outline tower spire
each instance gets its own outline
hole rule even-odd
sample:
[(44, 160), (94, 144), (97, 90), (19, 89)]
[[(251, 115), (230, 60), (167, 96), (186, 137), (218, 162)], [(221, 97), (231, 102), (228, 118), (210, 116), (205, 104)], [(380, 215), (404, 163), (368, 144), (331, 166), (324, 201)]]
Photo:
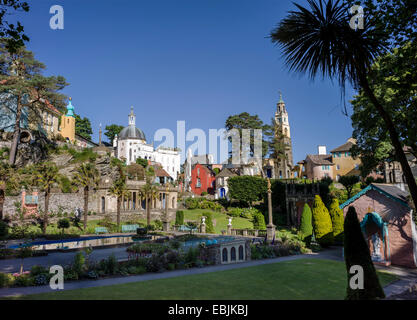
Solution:
[(129, 115), (129, 126), (135, 126), (135, 115), (133, 111), (133, 106), (131, 106), (131, 111)]

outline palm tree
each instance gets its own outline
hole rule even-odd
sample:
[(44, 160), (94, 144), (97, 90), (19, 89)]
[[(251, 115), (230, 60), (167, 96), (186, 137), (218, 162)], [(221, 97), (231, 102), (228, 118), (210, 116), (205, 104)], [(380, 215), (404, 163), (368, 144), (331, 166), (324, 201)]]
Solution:
[(43, 234), (46, 234), (47, 224), (48, 226), (49, 202), (50, 198), (51, 188), (54, 184), (59, 182), (59, 177), (60, 177), (57, 166), (51, 162), (46, 162), (41, 164), (36, 167), (35, 176), (36, 181), (38, 186), (39, 186), (40, 190), (44, 192), (45, 206), (44, 210), (43, 223), (42, 228)]
[(151, 222), (151, 216), (150, 209), (152, 201), (153, 200), (157, 198), (159, 193), (158, 188), (149, 181), (147, 181), (145, 185), (141, 187), (140, 194), (141, 192), (141, 197), (145, 198), (146, 209), (147, 221), (147, 225), (150, 226)]
[(76, 185), (83, 188), (84, 192), (84, 232), (87, 228), (88, 203), (89, 192), (91, 188), (94, 189), (98, 186), (100, 179), (100, 175), (94, 164), (90, 163), (83, 163), (78, 167), (74, 176), (74, 181)]
[(402, 147), (397, 131), (389, 114), (377, 98), (372, 90), (367, 77), (373, 64), (377, 58), (387, 51), (386, 38), (377, 25), (365, 18), (364, 28), (355, 30), (351, 28), (349, 22), (350, 18), (347, 14), (349, 8), (338, 0), (329, 0), (325, 2), (321, 0), (308, 0), (310, 8), (305, 8), (297, 4), (298, 11), (291, 11), (288, 16), (279, 23), (276, 29), (271, 32), (271, 41), (282, 48), (289, 70), (309, 74), (311, 79), (320, 74), (337, 80), (343, 90), (347, 80), (354, 88), (363, 90), (370, 100), (384, 121), (397, 157), (402, 167), (413, 201), (417, 205), (417, 185)]
[(120, 223), (120, 215), (122, 199), (127, 198), (131, 195), (130, 194), (127, 189), (126, 185), (126, 181), (124, 178), (120, 178), (116, 180), (115, 180), (112, 186), (110, 187), (109, 192), (113, 196), (117, 197), (117, 225), (119, 229)]

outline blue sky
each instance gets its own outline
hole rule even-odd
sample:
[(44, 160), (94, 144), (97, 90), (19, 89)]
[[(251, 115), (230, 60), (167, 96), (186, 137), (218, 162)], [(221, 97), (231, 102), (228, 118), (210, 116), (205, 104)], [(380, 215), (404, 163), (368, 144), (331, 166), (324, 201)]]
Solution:
[[(27, 47), (34, 52), (36, 58), (47, 65), (46, 75), (63, 75), (70, 84), (63, 92), (72, 97), (77, 113), (91, 120), (94, 133), (93, 138), (97, 142), (99, 123), (127, 125), (130, 106), (135, 106), (136, 123), (146, 134), (148, 142), (152, 142), (155, 130), (166, 127), (176, 132), (176, 120), (186, 120), (186, 130), (201, 128), (208, 134), (208, 128), (220, 129), (229, 115), (246, 112), (259, 115), (264, 121), (269, 123), (275, 112), (280, 90), (289, 112), (295, 162), (304, 159), (306, 154), (317, 153), (317, 145), (326, 145), (328, 151), (346, 141), (352, 135), (351, 120), (341, 113), (343, 103), (338, 85), (326, 79), (310, 80), (306, 77), (289, 72), (286, 68), (279, 49), (266, 37), (276, 24), (294, 7), (290, 0), (159, 0), (145, 1), (139, 0), (32, 0), (30, 12), (19, 15), (31, 40)], [(49, 26), (50, 15), (49, 8), (56, 3), (64, 7), (64, 30), (52, 30)], [(346, 93), (346, 99), (350, 98), (353, 92), (349, 87)]]

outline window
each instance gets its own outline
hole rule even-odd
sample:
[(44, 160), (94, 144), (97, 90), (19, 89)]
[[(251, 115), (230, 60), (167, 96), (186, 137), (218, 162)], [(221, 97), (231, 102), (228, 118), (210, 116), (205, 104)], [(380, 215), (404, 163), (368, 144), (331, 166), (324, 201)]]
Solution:
[(232, 247), (231, 250), (231, 261), (236, 261), (236, 251), (235, 247)]
[(222, 260), (223, 262), (227, 262), (228, 260), (228, 253), (226, 248), (225, 247), (222, 251)]
[(198, 178), (197, 177), (196, 187), (199, 188), (201, 187), (201, 180)]
[(198, 167), (197, 172), (197, 176), (201, 175), (200, 174), (200, 169)]
[(244, 252), (243, 247), (241, 244), (239, 247), (239, 260), (244, 260)]

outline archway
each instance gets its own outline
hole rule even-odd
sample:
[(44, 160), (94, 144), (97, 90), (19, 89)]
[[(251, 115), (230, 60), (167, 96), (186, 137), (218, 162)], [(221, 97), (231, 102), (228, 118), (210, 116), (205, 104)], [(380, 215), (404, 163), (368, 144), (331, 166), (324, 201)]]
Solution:
[(389, 239), (387, 223), (375, 212), (368, 212), (360, 224), (361, 228), (369, 247), (371, 253), (371, 257), (374, 262), (386, 263), (390, 263), (390, 256)]

